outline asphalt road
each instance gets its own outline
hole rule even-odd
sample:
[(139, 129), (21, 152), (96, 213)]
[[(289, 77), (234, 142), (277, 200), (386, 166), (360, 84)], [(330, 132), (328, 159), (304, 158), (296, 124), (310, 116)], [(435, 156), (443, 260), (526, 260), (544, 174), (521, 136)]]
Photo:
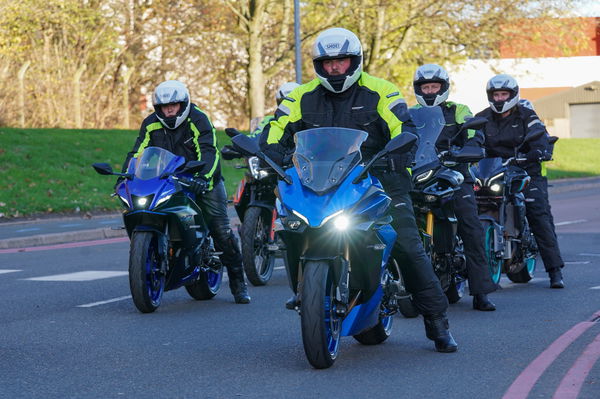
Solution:
[(600, 321), (600, 312), (600, 191), (595, 189), (562, 192), (551, 197), (561, 250), (567, 263), (564, 273), (567, 287), (563, 290), (551, 290), (540, 264), (535, 280), (521, 286), (503, 280), (499, 291), (491, 295), (499, 310), (487, 313), (473, 311), (469, 297), (449, 308), (450, 327), (461, 348), (455, 354), (439, 354), (425, 337), (422, 320), (396, 317), (392, 335), (382, 346), (364, 347), (350, 337), (344, 338), (339, 357), (332, 369), (314, 371), (305, 360), (297, 313), (285, 310), (283, 304), (290, 293), (284, 271), (279, 268), (268, 287), (250, 287), (253, 302), (249, 305), (236, 305), (225, 284), (215, 299), (202, 302), (192, 300), (183, 289), (165, 293), (162, 306), (153, 314), (139, 314), (130, 300), (127, 276), (128, 243), (72, 246), (59, 245), (43, 250), (0, 252), (0, 291), (3, 299), (0, 314), (0, 398), (110, 398), (115, 397), (236, 398), (394, 397), (401, 398), (600, 398)]

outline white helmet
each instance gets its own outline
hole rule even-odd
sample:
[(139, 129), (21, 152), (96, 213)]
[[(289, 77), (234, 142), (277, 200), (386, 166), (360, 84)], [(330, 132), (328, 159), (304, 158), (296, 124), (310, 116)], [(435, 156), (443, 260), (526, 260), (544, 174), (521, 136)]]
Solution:
[[(343, 28), (330, 28), (321, 33), (314, 42), (312, 55), (315, 71), (322, 85), (327, 89), (335, 93), (340, 93), (345, 91), (358, 80), (362, 72), (362, 48), (359, 38), (352, 32)], [(345, 74), (337, 76), (329, 75), (324, 69), (322, 65), (322, 60), (333, 59), (337, 58), (351, 58), (351, 64)]]
[[(450, 82), (448, 74), (444, 68), (436, 64), (426, 64), (417, 68), (413, 80), (414, 93), (418, 103), (425, 107), (431, 107), (436, 106), (446, 101), (449, 95)], [(441, 88), (436, 94), (424, 94), (421, 89), (421, 85), (425, 83), (441, 83)]]
[(276, 94), (276, 100), (278, 104), (294, 90), (295, 88), (300, 86), (298, 83), (294, 82), (286, 82), (279, 87)]
[[(156, 114), (160, 122), (168, 129), (176, 129), (186, 119), (189, 114), (191, 105), (190, 98), (188, 90), (184, 84), (176, 80), (169, 80), (159, 84), (156, 88), (153, 94), (153, 103)], [(181, 105), (180, 109), (176, 115), (166, 118), (160, 106), (175, 103), (180, 103)]]
[[(514, 107), (519, 102), (519, 88), (516, 80), (512, 76), (505, 74), (500, 74), (491, 78), (487, 83), (486, 90), (489, 104), (492, 110), (497, 113), (503, 113), (508, 111)], [(507, 91), (511, 94), (508, 99), (504, 101), (493, 101), (493, 93), (497, 91)]]

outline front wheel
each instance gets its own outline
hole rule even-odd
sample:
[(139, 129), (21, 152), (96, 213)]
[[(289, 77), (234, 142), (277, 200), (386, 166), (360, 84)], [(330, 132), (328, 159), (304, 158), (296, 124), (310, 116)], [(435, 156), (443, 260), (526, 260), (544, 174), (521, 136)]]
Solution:
[(161, 269), (161, 263), (158, 251), (158, 240), (156, 234), (151, 232), (143, 232), (139, 231), (134, 233), (131, 239), (130, 247), (129, 268), (129, 278), (130, 288), (134, 304), (139, 311), (143, 313), (150, 313), (155, 311), (160, 305), (165, 286), (165, 275)]
[(265, 217), (267, 211), (263, 208), (254, 206), (248, 208), (244, 215), (244, 219), (240, 233), (244, 269), (249, 281), (255, 286), (263, 286), (269, 281), (273, 273), (275, 262), (275, 257), (268, 247), (272, 243), (270, 239), (272, 226), (272, 217)]
[(528, 244), (521, 257), (522, 266), (516, 273), (507, 272), (507, 276), (513, 283), (527, 283), (534, 277), (536, 266), (536, 260), (538, 251), (535, 239), (528, 229), (526, 229), (524, 234), (528, 234), (528, 240), (523, 240)]
[(301, 294), (301, 303), (300, 310), (302, 335), (304, 350), (310, 364), (317, 369), (329, 368), (335, 361), (338, 354), (342, 321), (336, 312), (335, 295), (335, 290), (329, 266), (325, 261), (309, 261), (305, 264), (304, 271), (303, 284)]
[(486, 257), (491, 278), (494, 284), (499, 284), (501, 276), (503, 263), (503, 259), (497, 257), (494, 248), (495, 237), (494, 230), (494, 225), (491, 221), (485, 220), (482, 222), (484, 230), (485, 236), (485, 249)]

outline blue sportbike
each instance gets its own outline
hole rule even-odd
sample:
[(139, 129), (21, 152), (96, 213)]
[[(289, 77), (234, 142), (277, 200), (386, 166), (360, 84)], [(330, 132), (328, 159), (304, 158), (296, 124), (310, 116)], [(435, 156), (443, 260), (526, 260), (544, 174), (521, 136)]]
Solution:
[(392, 327), (392, 315), (398, 311), (399, 301), (403, 299), (410, 300), (403, 287), (398, 265), (390, 257), (396, 237), (388, 211), (391, 200), (385, 193), (379, 181), (367, 173), (374, 163), (392, 151), (401, 152), (411, 150), (417, 137), (409, 133), (403, 133), (392, 140), (365, 165), (361, 163), (360, 145), (367, 139), (367, 132), (343, 128), (316, 128), (295, 133), (295, 152), (292, 157), (294, 167), (284, 171), (257, 148), (256, 144), (243, 135), (233, 137), (235, 146), (266, 161), (281, 177), (276, 191), (279, 222), (276, 226), (286, 246), (286, 264), (291, 287), (299, 296), (302, 335), (305, 353), (310, 364), (316, 368), (329, 368), (337, 358), (342, 336), (352, 336), (361, 343), (368, 345), (380, 344), (389, 337)]
[(129, 163), (127, 173), (115, 173), (109, 164), (99, 163), (92, 165), (99, 174), (120, 176), (125, 179), (116, 187), (115, 194), (120, 200), (125, 209), (123, 215), (125, 228), (130, 239), (129, 272), (130, 289), (134, 304), (140, 312), (147, 313), (155, 311), (160, 305), (163, 293), (183, 286), (191, 297), (198, 300), (206, 300), (215, 296), (221, 285), (223, 269), (216, 252), (201, 210), (195, 201), (195, 196), (187, 190), (192, 174), (203, 167), (204, 161), (190, 161), (186, 163), (185, 158), (158, 147), (147, 147), (138, 158), (133, 158)]

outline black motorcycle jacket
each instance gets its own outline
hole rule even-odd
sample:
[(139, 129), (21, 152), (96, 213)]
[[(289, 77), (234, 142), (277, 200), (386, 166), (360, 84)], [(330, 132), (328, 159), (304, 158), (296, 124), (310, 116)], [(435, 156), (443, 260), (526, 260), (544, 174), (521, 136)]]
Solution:
[[(485, 141), (484, 145), (488, 157), (496, 157), (509, 158), (515, 156), (515, 149), (520, 146), (527, 133), (542, 129), (546, 134), (537, 140), (526, 144), (519, 149), (519, 153), (525, 154), (534, 150), (539, 150), (542, 155), (549, 150), (550, 146), (548, 139), (549, 136), (544, 125), (535, 112), (529, 108), (518, 105), (511, 110), (509, 115), (503, 118), (500, 114), (493, 112), (491, 108), (487, 108), (475, 115), (489, 119), (484, 128)], [(521, 165), (531, 176), (539, 176), (541, 173), (541, 162), (528, 162)]]
[(130, 159), (134, 157), (138, 157), (145, 148), (152, 146), (163, 148), (177, 155), (182, 156), (188, 161), (195, 160), (203, 161), (206, 163), (203, 169), (195, 175), (209, 181), (209, 190), (221, 180), (220, 162), (215, 130), (207, 116), (196, 105), (191, 104), (189, 116), (180, 126), (173, 130), (165, 128), (154, 113), (145, 118), (142, 124), (137, 138), (132, 150), (128, 153), (122, 169), (126, 173)]
[(358, 81), (343, 93), (332, 93), (320, 84), (320, 80), (316, 79), (297, 88), (286, 97), (279, 106), (275, 114), (275, 118), (263, 131), (261, 138), (261, 147), (269, 153), (277, 152), (288, 155), (294, 148), (293, 138), (296, 132), (317, 127), (340, 127), (358, 129), (368, 133), (368, 139), (362, 144), (361, 151), (364, 160), (368, 160), (385, 146), (388, 141), (404, 131), (415, 131), (407, 110), (406, 103), (397, 87), (389, 81), (373, 77), (363, 72)]

